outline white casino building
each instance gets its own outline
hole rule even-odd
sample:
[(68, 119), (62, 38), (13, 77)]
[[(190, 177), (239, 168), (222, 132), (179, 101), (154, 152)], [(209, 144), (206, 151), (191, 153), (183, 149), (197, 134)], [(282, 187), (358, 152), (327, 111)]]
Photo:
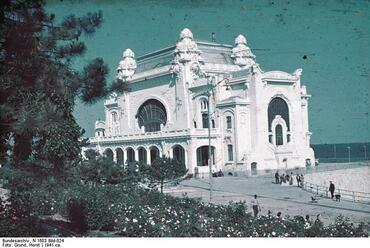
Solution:
[[(143, 161), (149, 164), (159, 156), (166, 155), (184, 161), (190, 173), (207, 174), (209, 170), (208, 147), (208, 127), (210, 126), (212, 170), (253, 175), (260, 170), (286, 169), (307, 166), (315, 162), (314, 153), (310, 146), (310, 135), (308, 120), (308, 95), (300, 80), (302, 69), (295, 70), (292, 74), (280, 71), (262, 71), (245, 38), (242, 34), (236, 37), (234, 46), (194, 40), (191, 30), (185, 28), (181, 33), (178, 41), (175, 46), (168, 47), (136, 58), (130, 49), (125, 50), (117, 69), (118, 77), (129, 84), (130, 91), (120, 95), (114, 94), (105, 101), (105, 121), (97, 121), (95, 125), (95, 137), (90, 138), (90, 148), (96, 149), (121, 165), (129, 161)], [(207, 112), (210, 111), (210, 122)]]

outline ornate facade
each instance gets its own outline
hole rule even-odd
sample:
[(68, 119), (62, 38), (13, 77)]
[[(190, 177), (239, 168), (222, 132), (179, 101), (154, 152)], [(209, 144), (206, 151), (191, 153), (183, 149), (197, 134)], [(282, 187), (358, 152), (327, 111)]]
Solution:
[(263, 72), (256, 62), (256, 57), (248, 46), (246, 38), (242, 35), (236, 37), (234, 46), (194, 40), (191, 30), (186, 28), (181, 33), (176, 45), (147, 54), (137, 58), (130, 49), (124, 51), (122, 60), (117, 69), (117, 77), (126, 82), (131, 90), (121, 95), (113, 94), (105, 102), (105, 121), (97, 121), (95, 127), (95, 137), (90, 138), (90, 146), (122, 165), (129, 161), (143, 161), (149, 164), (159, 156), (166, 155), (184, 161), (190, 173), (209, 173), (208, 143), (208, 127), (210, 127), (213, 171), (254, 174), (260, 170), (304, 167), (315, 161), (313, 151), (310, 147), (310, 133), (308, 123), (308, 100), (310, 96), (301, 82), (302, 69), (298, 69), (291, 74), (280, 71)]

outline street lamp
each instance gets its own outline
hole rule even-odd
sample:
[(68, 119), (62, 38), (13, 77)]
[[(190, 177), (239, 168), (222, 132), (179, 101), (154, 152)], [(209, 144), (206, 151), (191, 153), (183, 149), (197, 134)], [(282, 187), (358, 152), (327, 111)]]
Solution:
[[(212, 201), (213, 186), (212, 177), (212, 157), (211, 136), (211, 120), (210, 105), (211, 107), (210, 100), (211, 96), (213, 96), (213, 89), (217, 87), (220, 83), (225, 82), (226, 91), (227, 90), (229, 90), (229, 86), (228, 83), (229, 79), (228, 78), (224, 78), (215, 84), (212, 83), (214, 78), (213, 76), (212, 79), (209, 75), (207, 78), (207, 87), (206, 91), (199, 95), (206, 95), (207, 97), (208, 108), (207, 108), (208, 128), (208, 145), (209, 175), (210, 195), (209, 194), (210, 202)], [(193, 99), (195, 98), (194, 96)]]
[(364, 151), (365, 161), (367, 160), (367, 156), (366, 145), (362, 146), (364, 147)]
[(348, 160), (349, 164), (351, 161), (351, 157), (350, 153), (351, 147), (349, 146), (347, 147), (348, 151)]

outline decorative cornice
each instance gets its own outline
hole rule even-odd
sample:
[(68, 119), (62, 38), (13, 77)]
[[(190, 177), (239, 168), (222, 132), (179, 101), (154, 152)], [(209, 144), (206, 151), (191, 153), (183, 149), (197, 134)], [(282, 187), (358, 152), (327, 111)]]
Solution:
[(167, 66), (164, 66), (149, 70), (138, 73), (132, 76), (131, 81), (130, 79), (130, 84), (141, 81), (145, 79), (149, 79), (173, 73), (170, 71), (171, 67), (170, 65), (165, 65)]
[(262, 81), (273, 82), (283, 82), (294, 83), (298, 81), (299, 79), (300, 74), (299, 73), (295, 74), (291, 74), (286, 72), (280, 71), (269, 71), (262, 74)]

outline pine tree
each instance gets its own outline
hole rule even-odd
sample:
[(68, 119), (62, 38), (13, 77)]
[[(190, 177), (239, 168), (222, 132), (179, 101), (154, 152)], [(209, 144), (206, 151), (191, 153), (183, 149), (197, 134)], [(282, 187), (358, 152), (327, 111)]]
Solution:
[(1, 70), (0, 87), (0, 164), (4, 161), (7, 152), (12, 151), (12, 164), (20, 165), (31, 157), (35, 160), (40, 160), (50, 162), (56, 170), (61, 170), (67, 161), (72, 161), (78, 158), (80, 154), (80, 138), (83, 132), (76, 122), (72, 114), (75, 102), (78, 98), (85, 103), (93, 103), (114, 91), (122, 92), (127, 89), (125, 84), (119, 81), (114, 82), (110, 87), (107, 86), (106, 77), (108, 73), (108, 67), (101, 58), (94, 59), (80, 70), (76, 70), (73, 66), (74, 60), (86, 52), (86, 46), (81, 40), (81, 35), (92, 36), (102, 22), (102, 12), (90, 13), (82, 17), (71, 15), (65, 18), (60, 23), (56, 22), (55, 14), (47, 14), (44, 8), (45, 2), (38, 0), (34, 1), (8, 0), (3, 3), (1, 15), (0, 46), (0, 66)]
[(148, 178), (152, 181), (159, 183), (161, 192), (163, 193), (163, 189), (164, 183), (168, 181), (175, 180), (183, 176), (187, 173), (187, 170), (185, 164), (180, 161), (166, 157), (162, 157), (155, 160), (148, 168)]

